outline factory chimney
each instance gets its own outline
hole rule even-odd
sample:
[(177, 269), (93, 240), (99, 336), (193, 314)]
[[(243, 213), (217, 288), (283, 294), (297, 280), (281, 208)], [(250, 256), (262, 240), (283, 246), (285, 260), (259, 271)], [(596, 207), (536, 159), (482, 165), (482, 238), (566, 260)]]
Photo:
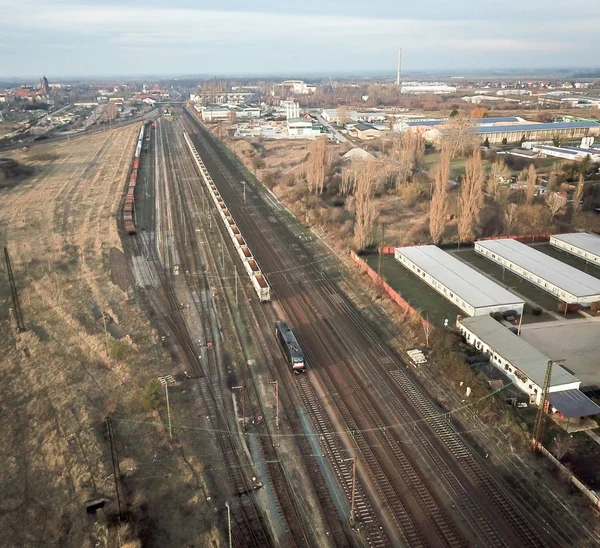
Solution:
[(397, 73), (396, 84), (399, 88), (401, 85), (401, 70), (402, 54), (402, 50), (400, 47), (398, 54), (398, 60)]

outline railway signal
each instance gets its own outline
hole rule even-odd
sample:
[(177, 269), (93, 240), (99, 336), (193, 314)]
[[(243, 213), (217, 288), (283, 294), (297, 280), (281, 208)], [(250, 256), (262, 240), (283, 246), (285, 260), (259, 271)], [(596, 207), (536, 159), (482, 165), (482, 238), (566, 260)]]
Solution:
[(232, 542), (231, 521), (231, 515), (229, 501), (225, 501), (225, 505), (227, 509), (228, 519), (228, 532), (229, 548), (232, 548)]

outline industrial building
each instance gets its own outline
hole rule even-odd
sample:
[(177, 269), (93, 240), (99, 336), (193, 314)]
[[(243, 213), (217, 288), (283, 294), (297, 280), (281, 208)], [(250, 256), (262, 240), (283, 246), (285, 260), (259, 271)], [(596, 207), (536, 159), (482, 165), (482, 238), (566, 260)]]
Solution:
[[(530, 403), (540, 405), (549, 358), (490, 316), (479, 316), (457, 320), (457, 326), (469, 344), (481, 352), (489, 355), (490, 363), (503, 372), (520, 390), (528, 395)], [(553, 363), (548, 395), (551, 406), (567, 418), (600, 414), (600, 407), (579, 390), (581, 381), (558, 363)]]
[(551, 294), (561, 301), (569, 303), (589, 304), (600, 300), (600, 280), (522, 243), (510, 238), (475, 242), (475, 252), (482, 255)]
[[(538, 123), (530, 122), (518, 117), (506, 117), (502, 118), (465, 119), (464, 123), (468, 126), (467, 131), (480, 137), (482, 142), (487, 139), (490, 144), (510, 143), (524, 140), (553, 141), (556, 137), (560, 140), (568, 140), (600, 135), (600, 123), (592, 120), (579, 120), (550, 123)], [(406, 123), (405, 129), (423, 134), (427, 142), (438, 143), (451, 132), (452, 120), (430, 120), (428, 121), (412, 121)]]
[(487, 315), (494, 312), (513, 310), (522, 315), (524, 304), (523, 299), (515, 295), (461, 261), (452, 255), (433, 245), (395, 248), (395, 259), (435, 290), (470, 316)]
[(554, 235), (550, 237), (550, 244), (555, 247), (590, 262), (600, 266), (600, 236), (588, 233), (568, 233), (564, 234)]

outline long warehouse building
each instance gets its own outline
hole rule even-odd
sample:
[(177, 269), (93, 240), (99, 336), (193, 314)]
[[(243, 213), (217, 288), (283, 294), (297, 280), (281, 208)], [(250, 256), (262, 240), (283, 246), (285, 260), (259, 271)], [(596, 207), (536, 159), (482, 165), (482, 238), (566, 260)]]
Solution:
[[(489, 316), (462, 318), (456, 325), (470, 345), (489, 356), (490, 362), (521, 390), (529, 396), (529, 403), (540, 405), (549, 358), (501, 324)], [(553, 363), (548, 396), (551, 406), (567, 418), (583, 417), (600, 414), (600, 407), (579, 390), (581, 381), (558, 363)]]
[(565, 303), (589, 304), (600, 300), (600, 280), (537, 250), (513, 239), (508, 238), (504, 239), (480, 241), (475, 242), (475, 252), (489, 259), (551, 294)]
[(554, 235), (550, 237), (550, 244), (555, 247), (590, 262), (600, 266), (600, 236), (589, 233), (568, 233), (566, 234)]
[(395, 248), (395, 259), (448, 300), (457, 306), (469, 316), (476, 316), (485, 315), (499, 311), (515, 310), (520, 316), (523, 312), (524, 300), (504, 288), (450, 254), (434, 245)]

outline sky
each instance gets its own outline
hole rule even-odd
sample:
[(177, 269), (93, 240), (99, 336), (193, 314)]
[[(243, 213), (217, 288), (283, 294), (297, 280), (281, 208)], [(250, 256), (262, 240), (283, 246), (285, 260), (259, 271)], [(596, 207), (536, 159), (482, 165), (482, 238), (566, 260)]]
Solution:
[(294, 1), (276, 0), (174, 0), (0, 0), (0, 77), (76, 77), (156, 75), (174, 76), (191, 75), (344, 74), (395, 72), (398, 48), (403, 48), (403, 68), (408, 71), (487, 70), (541, 68), (598, 68), (600, 64), (600, 0), (505, 0), (498, 2), (475, 0), (298, 0)]

